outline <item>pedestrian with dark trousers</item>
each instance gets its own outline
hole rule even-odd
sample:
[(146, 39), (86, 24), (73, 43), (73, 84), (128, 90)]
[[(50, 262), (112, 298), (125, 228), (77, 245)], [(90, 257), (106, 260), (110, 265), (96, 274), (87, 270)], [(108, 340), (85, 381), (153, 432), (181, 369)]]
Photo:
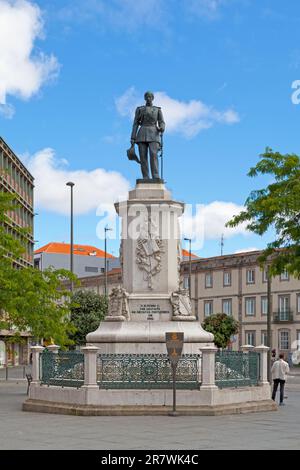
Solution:
[(279, 359), (275, 361), (272, 367), (271, 371), (272, 373), (273, 385), (272, 400), (276, 401), (275, 400), (276, 394), (278, 387), (279, 384), (280, 386), (280, 400), (279, 404), (280, 406), (284, 405), (283, 401), (284, 397), (284, 388), (286, 380), (286, 377), (289, 372), (289, 367), (288, 363), (284, 360), (284, 355), (280, 353), (279, 358)]

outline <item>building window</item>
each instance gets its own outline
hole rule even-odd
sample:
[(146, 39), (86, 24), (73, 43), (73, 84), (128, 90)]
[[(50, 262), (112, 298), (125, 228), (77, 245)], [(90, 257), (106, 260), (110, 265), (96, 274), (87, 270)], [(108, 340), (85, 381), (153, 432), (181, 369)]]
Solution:
[(226, 286), (231, 286), (231, 272), (225, 271), (223, 275), (223, 285)]
[(289, 312), (290, 301), (290, 297), (288, 296), (279, 296), (279, 312), (281, 313), (285, 313)]
[(213, 284), (213, 277), (212, 273), (206, 273), (205, 276), (205, 288), (212, 288)]
[(285, 269), (280, 275), (280, 281), (289, 281), (289, 274)]
[(97, 273), (98, 271), (98, 267), (92, 267), (86, 266), (85, 268), (85, 272), (90, 272)]
[(246, 272), (246, 283), (249, 284), (254, 284), (255, 282), (255, 270), (253, 269), (248, 269)]
[(263, 296), (262, 298), (261, 296), (261, 314), (263, 315), (267, 315), (268, 313), (268, 298), (267, 296)]
[(213, 301), (211, 300), (207, 300), (209, 301), (204, 301), (204, 316), (207, 317), (213, 314)]
[(255, 314), (255, 308), (256, 298), (254, 297), (248, 297), (250, 298), (245, 298), (245, 314), (249, 316), (254, 316)]
[(247, 331), (246, 330), (245, 335), (246, 344), (249, 345), (255, 346), (255, 331)]
[(189, 278), (188, 276), (184, 276), (183, 283), (184, 290), (185, 289), (189, 289)]
[(289, 332), (287, 331), (279, 331), (279, 349), (282, 350), (288, 350), (289, 348)]
[(297, 314), (300, 314), (300, 294), (297, 294)]
[(222, 312), (227, 315), (232, 315), (232, 299), (223, 299), (222, 302)]
[(40, 259), (35, 259), (34, 262), (34, 268), (39, 269), (40, 269)]
[(267, 333), (266, 331), (262, 331), (261, 334), (261, 343), (265, 346), (269, 345), (268, 344), (268, 338)]
[(268, 278), (267, 271), (265, 268), (262, 272), (262, 282), (264, 283), (268, 282)]

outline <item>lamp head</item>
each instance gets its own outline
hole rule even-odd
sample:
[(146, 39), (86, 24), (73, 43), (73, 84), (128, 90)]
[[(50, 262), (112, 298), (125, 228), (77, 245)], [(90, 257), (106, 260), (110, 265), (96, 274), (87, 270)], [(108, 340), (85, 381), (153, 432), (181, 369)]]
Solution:
[(72, 182), (67, 182), (66, 185), (72, 187), (76, 184)]

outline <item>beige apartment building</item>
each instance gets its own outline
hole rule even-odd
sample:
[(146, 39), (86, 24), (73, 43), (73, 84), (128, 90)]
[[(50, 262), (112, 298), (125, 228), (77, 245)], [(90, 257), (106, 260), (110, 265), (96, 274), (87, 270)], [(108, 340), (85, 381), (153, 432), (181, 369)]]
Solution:
[[(250, 344), (254, 346), (267, 343), (267, 311), (268, 307), (267, 294), (267, 281), (266, 272), (259, 267), (257, 259), (261, 251), (250, 252), (209, 258), (201, 258), (192, 262), (191, 288), (192, 300), (195, 313), (201, 323), (207, 315), (219, 313), (224, 313), (231, 315), (240, 322), (240, 333), (233, 339), (232, 348), (237, 349), (243, 344)], [(272, 279), (272, 348), (276, 349), (277, 353), (282, 352), (287, 356), (289, 352), (300, 347), (300, 280), (290, 276), (286, 272)], [(188, 288), (189, 274), (189, 262), (183, 262), (182, 267), (183, 285)]]

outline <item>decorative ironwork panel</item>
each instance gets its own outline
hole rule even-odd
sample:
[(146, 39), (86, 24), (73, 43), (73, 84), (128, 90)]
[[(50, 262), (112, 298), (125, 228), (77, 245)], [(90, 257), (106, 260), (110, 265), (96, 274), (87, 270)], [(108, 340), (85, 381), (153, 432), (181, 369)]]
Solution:
[(58, 354), (47, 351), (44, 351), (40, 356), (41, 379), (41, 383), (47, 385), (52, 385), (64, 387), (81, 387), (84, 383), (84, 357), (83, 353), (73, 351), (67, 352), (60, 351)]
[(257, 385), (259, 377), (259, 353), (250, 351), (252, 352), (247, 353), (231, 351), (220, 351), (216, 353), (215, 362), (215, 380), (216, 384), (219, 388), (232, 387), (239, 387)]
[[(172, 370), (168, 356), (163, 354), (159, 355), (153, 354), (137, 355), (115, 354), (107, 355), (99, 354), (97, 361), (97, 381), (100, 388), (105, 388), (109, 389), (116, 388), (133, 388), (137, 389), (146, 388), (172, 388)], [(183, 355), (179, 361), (176, 376), (177, 389), (194, 389), (199, 388), (199, 355)]]

